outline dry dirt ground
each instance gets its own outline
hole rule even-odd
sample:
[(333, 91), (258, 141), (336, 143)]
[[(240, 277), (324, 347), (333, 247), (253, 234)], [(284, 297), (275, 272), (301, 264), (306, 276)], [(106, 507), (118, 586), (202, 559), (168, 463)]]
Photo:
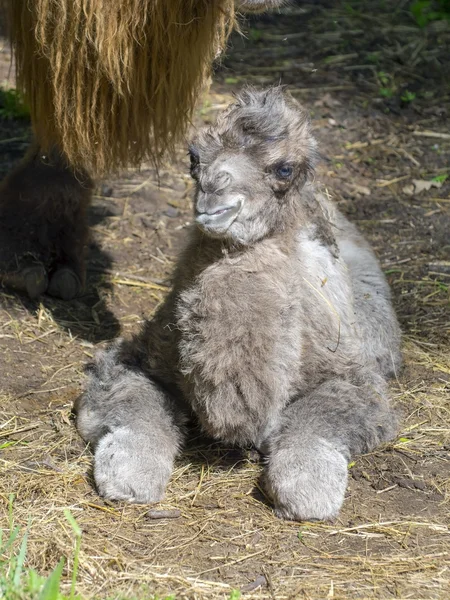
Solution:
[[(418, 29), (406, 2), (351, 2), (294, 3), (279, 14), (254, 18), (243, 27), (245, 37), (235, 36), (197, 117), (207, 123), (245, 81), (260, 85), (284, 82), (311, 112), (323, 155), (317, 178), (372, 242), (392, 286), (395, 304), (404, 332), (404, 367), (392, 385), (392, 395), (403, 415), (397, 441), (354, 460), (344, 509), (335, 523), (299, 523), (278, 521), (256, 484), (261, 467), (254, 452), (218, 446), (197, 436), (177, 464), (161, 509), (168, 509), (172, 518), (152, 519), (148, 507), (106, 503), (96, 495), (91, 474), (92, 456), (75, 431), (71, 415), (72, 404), (84, 385), (83, 366), (95, 352), (95, 346), (120, 334), (128, 335), (153, 311), (169, 287), (173, 263), (191, 217), (190, 201), (192, 190), (185, 153), (181, 148), (178, 162), (161, 171), (159, 181), (151, 168), (99, 184), (91, 211), (92, 239), (89, 250), (88, 283), (85, 295), (69, 303), (45, 298), (36, 303), (0, 288), (0, 519), (6, 516), (9, 493), (15, 493), (14, 518), (24, 527), (31, 518), (28, 564), (45, 573), (53, 568), (62, 554), (69, 557), (69, 570), (74, 543), (62, 509), (69, 507), (83, 531), (78, 591), (88, 597), (127, 596), (149, 597), (151, 593), (194, 599), (228, 598), (233, 589), (241, 590), (243, 598), (295, 599), (300, 598), (450, 598), (450, 345), (449, 328), (450, 180), (449, 173), (450, 127), (449, 57), (450, 22), (440, 21)], [(29, 136), (26, 122), (0, 120), (0, 167), (3, 175), (23, 151)]]

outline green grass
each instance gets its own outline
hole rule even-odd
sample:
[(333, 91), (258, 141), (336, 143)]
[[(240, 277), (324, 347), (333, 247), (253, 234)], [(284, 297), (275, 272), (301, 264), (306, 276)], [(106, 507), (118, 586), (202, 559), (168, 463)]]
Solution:
[(401, 96), (401, 98), (402, 102), (406, 103), (410, 103), (414, 101), (416, 98), (416, 94), (413, 92), (408, 91), (410, 90), (405, 90)]
[(410, 5), (410, 10), (418, 26), (424, 28), (429, 22), (444, 20), (450, 20), (450, 0), (416, 0)]
[(60, 591), (65, 559), (62, 557), (50, 575), (43, 577), (34, 570), (26, 567), (27, 547), (30, 523), (24, 533), (14, 522), (13, 509), (14, 496), (10, 495), (8, 518), (9, 528), (0, 530), (0, 599), (5, 600), (81, 600), (80, 596), (75, 595), (75, 589), (81, 538), (81, 531), (71, 513), (66, 509), (65, 515), (75, 534), (75, 546), (70, 595), (66, 596)]
[(432, 182), (433, 181), (440, 183), (443, 183), (448, 179), (449, 175), (447, 174), (442, 174), (432, 178)]
[[(36, 570), (26, 567), (28, 537), (31, 523), (24, 533), (19, 526), (15, 525), (13, 511), (14, 495), (10, 495), (8, 513), (8, 527), (4, 529), (0, 528), (0, 600), (83, 600), (82, 596), (76, 594), (76, 588), (82, 532), (74, 517), (68, 509), (64, 510), (65, 517), (71, 527), (75, 540), (74, 548), (72, 573), (67, 575), (68, 579), (64, 579), (63, 573), (66, 560), (63, 556), (51, 573), (47, 577), (40, 575)], [(167, 596), (163, 598), (148, 594), (147, 589), (142, 597), (146, 600), (176, 600), (175, 596)], [(237, 590), (232, 590), (228, 600), (239, 600), (241, 593)], [(62, 583), (70, 583), (70, 592), (68, 596), (61, 591)], [(114, 600), (127, 600), (124, 598), (119, 598), (115, 597)], [(139, 596), (134, 598), (128, 600), (138, 600)]]
[(16, 89), (12, 88), (4, 89), (0, 87), (0, 117), (7, 119), (28, 119), (30, 116), (30, 112), (21, 95)]

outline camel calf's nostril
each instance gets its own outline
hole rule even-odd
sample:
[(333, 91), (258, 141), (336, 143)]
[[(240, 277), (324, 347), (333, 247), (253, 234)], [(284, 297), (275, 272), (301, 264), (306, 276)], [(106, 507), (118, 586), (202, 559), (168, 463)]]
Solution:
[[(223, 192), (230, 184), (232, 180), (232, 177), (230, 173), (226, 171), (220, 171), (217, 173), (211, 168), (208, 173), (201, 177), (198, 183), (199, 191), (203, 194), (210, 196), (220, 196)], [(198, 202), (202, 202), (201, 197)]]
[(217, 194), (221, 192), (227, 187), (229, 186), (232, 180), (232, 177), (230, 173), (226, 171), (223, 171), (219, 172), (216, 179), (215, 192)]

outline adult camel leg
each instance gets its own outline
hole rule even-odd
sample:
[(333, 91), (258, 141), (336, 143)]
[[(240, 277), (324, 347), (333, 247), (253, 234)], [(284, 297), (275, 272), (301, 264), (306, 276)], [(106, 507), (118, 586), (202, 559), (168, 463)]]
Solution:
[(91, 199), (93, 185), (89, 176), (82, 171), (74, 172), (56, 149), (48, 155), (43, 155), (35, 145), (30, 149), (21, 163), (0, 183), (0, 283), (26, 293), (33, 299), (46, 292), (62, 299), (71, 299), (81, 291), (85, 281), (84, 250), (88, 234), (87, 209)]
[[(134, 16), (134, 2), (124, 2), (118, 10), (101, 11), (102, 2), (90, 2), (88, 7), (66, 0), (56, 2), (9, 0), (0, 4), (0, 10), (7, 8), (9, 31), (15, 53), (18, 86), (30, 106), (34, 131), (44, 147), (57, 143), (73, 165), (80, 165), (92, 172), (105, 172), (129, 164), (137, 165), (147, 158), (157, 159), (183, 133), (195, 104), (194, 99), (208, 78), (209, 66), (225, 44), (236, 5), (242, 11), (277, 7), (282, 0), (224, 0), (210, 3), (180, 0), (169, 2), (146, 1), (142, 5), (142, 14)], [(82, 248), (87, 234), (85, 210), (90, 198), (91, 182), (85, 173), (72, 174), (63, 158), (54, 150), (47, 159), (35, 147), (14, 173), (7, 177), (0, 189), (0, 282), (25, 291), (33, 298), (46, 291), (61, 298), (73, 298), (79, 291), (83, 282)], [(67, 49), (68, 60), (60, 60)], [(158, 55), (157, 63), (150, 59)]]

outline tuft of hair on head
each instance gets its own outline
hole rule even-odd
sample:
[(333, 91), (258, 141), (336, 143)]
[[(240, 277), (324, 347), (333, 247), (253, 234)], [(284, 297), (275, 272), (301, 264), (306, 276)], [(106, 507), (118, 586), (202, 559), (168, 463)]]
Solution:
[(310, 120), (307, 112), (290, 94), (286, 86), (276, 86), (261, 90), (248, 86), (236, 94), (235, 104), (231, 106), (236, 112), (237, 119), (241, 120), (248, 132), (282, 139), (291, 134), (300, 133), (306, 135), (310, 134)]
[(247, 86), (235, 94), (235, 101), (219, 115), (215, 124), (203, 133), (202, 142), (207, 145), (238, 147), (265, 149), (273, 155), (277, 153), (277, 141), (279, 148), (288, 146), (291, 154), (302, 160), (305, 170), (308, 174), (313, 172), (318, 158), (317, 143), (311, 132), (311, 124), (308, 112), (298, 101), (294, 99), (285, 86), (276, 86), (261, 90), (251, 86)]

